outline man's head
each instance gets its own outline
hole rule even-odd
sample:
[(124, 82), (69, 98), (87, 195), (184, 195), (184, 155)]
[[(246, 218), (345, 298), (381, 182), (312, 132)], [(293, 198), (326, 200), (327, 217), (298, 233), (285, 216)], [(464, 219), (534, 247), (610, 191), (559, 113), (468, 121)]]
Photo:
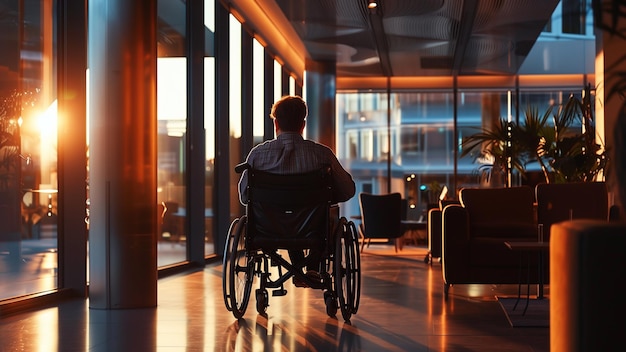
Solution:
[(305, 119), (308, 113), (306, 104), (302, 98), (298, 96), (284, 96), (274, 103), (270, 116), (274, 119), (277, 131), (279, 130), (283, 132), (297, 132), (302, 133), (305, 123)]

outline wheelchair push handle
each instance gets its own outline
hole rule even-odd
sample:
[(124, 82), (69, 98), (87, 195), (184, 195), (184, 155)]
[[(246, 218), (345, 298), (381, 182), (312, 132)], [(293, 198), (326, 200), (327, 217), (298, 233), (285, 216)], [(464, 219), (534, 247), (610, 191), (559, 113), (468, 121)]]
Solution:
[(237, 164), (235, 167), (235, 172), (239, 174), (246, 170), (251, 168), (251, 165), (246, 162), (242, 162), (244, 163)]

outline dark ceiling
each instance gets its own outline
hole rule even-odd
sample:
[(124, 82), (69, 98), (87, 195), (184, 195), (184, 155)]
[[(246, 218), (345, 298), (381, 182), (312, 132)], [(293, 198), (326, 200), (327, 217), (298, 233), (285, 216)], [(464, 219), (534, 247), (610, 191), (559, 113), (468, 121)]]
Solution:
[(491, 74), (512, 74), (516, 73), (558, 4), (558, 0), (378, 0), (378, 8), (374, 10), (367, 9), (368, 0), (276, 0), (277, 4), (302, 40), (312, 59), (322, 61), (337, 61), (337, 77), (396, 76), (437, 76)]

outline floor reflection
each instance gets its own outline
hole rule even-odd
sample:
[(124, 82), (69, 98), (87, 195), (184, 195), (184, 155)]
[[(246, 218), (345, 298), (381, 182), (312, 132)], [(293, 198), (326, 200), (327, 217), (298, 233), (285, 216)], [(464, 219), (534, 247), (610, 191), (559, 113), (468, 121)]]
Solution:
[[(14, 242), (0, 242), (0, 300), (12, 298), (25, 295), (57, 289), (58, 261), (58, 250), (56, 232), (51, 237), (35, 239), (27, 239)], [(157, 245), (159, 267), (185, 261), (187, 254), (186, 242), (167, 242), (159, 241)], [(211, 254), (215, 251), (213, 243), (207, 242), (205, 246), (205, 253)]]
[(0, 300), (23, 295), (51, 290), (57, 287), (58, 262), (57, 247), (57, 242), (56, 238), (47, 238), (43, 239), (33, 239), (10, 243), (0, 243)]
[(298, 327), (298, 323), (280, 319), (273, 320), (264, 315), (258, 315), (256, 319), (240, 319), (233, 322), (227, 329), (227, 339), (224, 347), (226, 351), (309, 351), (313, 350), (322, 351), (362, 351), (359, 330), (348, 323), (341, 322), (336, 318), (328, 317), (325, 321), (322, 329)]
[(195, 271), (164, 278), (158, 281), (158, 305), (152, 309), (102, 310), (89, 309), (87, 300), (64, 301), (54, 307), (0, 318), (0, 350), (15, 351), (48, 350), (73, 351), (352, 351), (549, 351), (549, 328), (512, 328), (494, 296), (517, 295), (517, 285), (455, 285), (450, 291), (449, 299), (444, 301), (441, 264), (423, 264), (423, 254), (414, 255), (408, 250), (396, 255), (392, 246), (389, 252), (379, 256), (373, 248), (362, 256), (362, 291), (360, 308), (348, 324), (340, 317), (327, 317), (322, 291), (296, 287), (286, 282), (287, 296), (271, 297), (266, 316), (256, 313), (254, 296), (243, 318), (238, 320), (223, 306), (221, 265), (217, 264)]

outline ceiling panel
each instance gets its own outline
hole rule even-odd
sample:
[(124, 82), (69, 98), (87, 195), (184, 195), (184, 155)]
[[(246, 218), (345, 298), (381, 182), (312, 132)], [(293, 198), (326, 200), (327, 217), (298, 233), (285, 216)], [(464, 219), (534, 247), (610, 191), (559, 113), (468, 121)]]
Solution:
[(497, 74), (513, 74), (517, 71), (556, 7), (559, 0), (379, 0), (379, 7), (374, 11), (367, 9), (367, 0), (275, 0), (278, 6), (304, 44), (311, 58), (322, 61), (337, 61), (337, 77), (390, 76), (413, 76)]

